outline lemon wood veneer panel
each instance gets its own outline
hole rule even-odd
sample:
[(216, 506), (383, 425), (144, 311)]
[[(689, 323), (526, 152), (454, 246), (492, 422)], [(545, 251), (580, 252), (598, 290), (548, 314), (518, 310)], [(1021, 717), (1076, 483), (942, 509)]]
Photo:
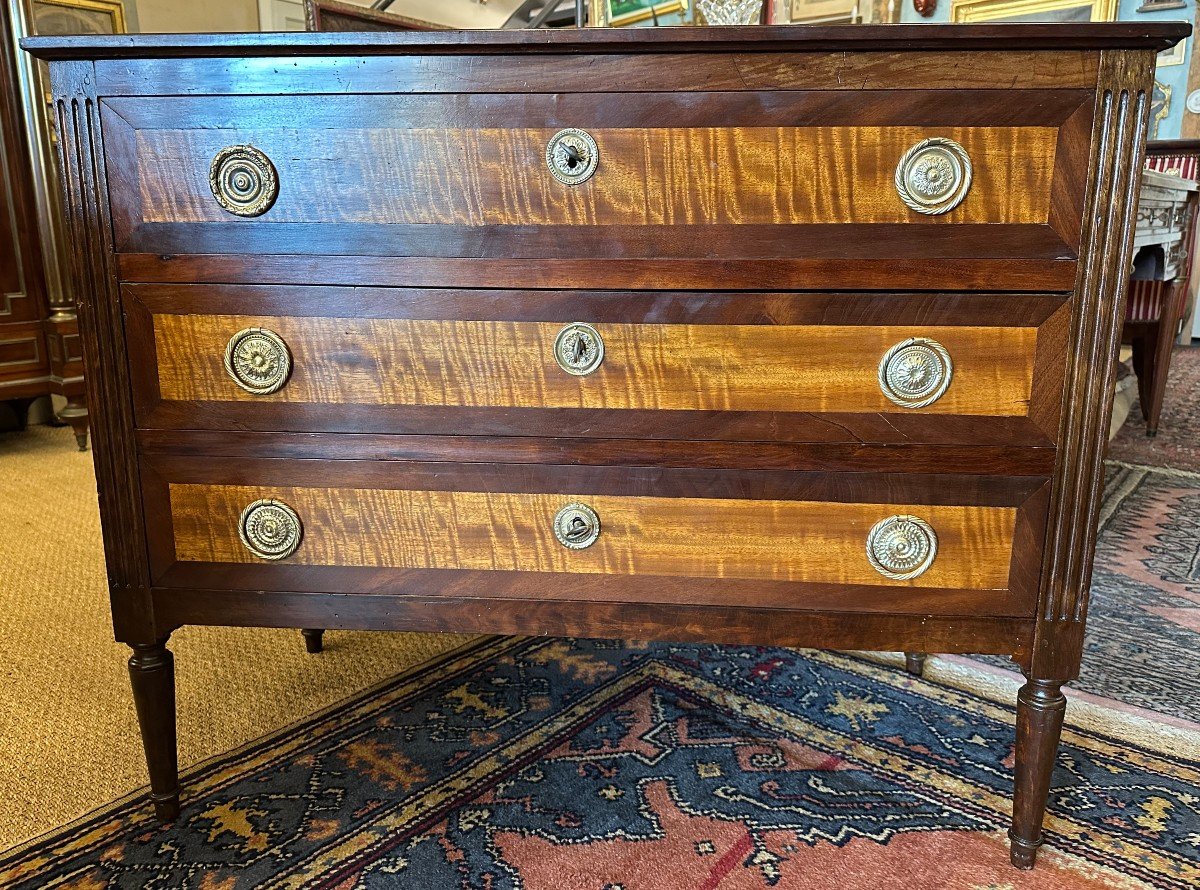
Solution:
[[(754, 579), (816, 583), (979, 589), (1007, 589), (1017, 507), (886, 505), (821, 502), (539, 494), (170, 484), (169, 491), (177, 560), (223, 563), (260, 562), (240, 542), (237, 530), (241, 510), (263, 496), (282, 500), (296, 510), (304, 526), (301, 548), (285, 562), (307, 565), (427, 568)], [(869, 565), (865, 550), (866, 533), (880, 519), (905, 512), (929, 521), (939, 537), (939, 553), (928, 572), (906, 583), (886, 580)], [(602, 529), (598, 542), (584, 551), (569, 551), (556, 541), (550, 524), (559, 507), (574, 501), (586, 503), (599, 513)]]
[[(231, 218), (212, 197), (208, 182), (209, 163), (216, 150), (234, 143), (252, 143), (273, 159), (280, 171), (280, 194), (273, 208), (255, 224), (318, 223), (459, 225), (608, 225), (916, 223), (921, 224), (986, 223), (1039, 224), (1048, 222), (1058, 127), (873, 126), (608, 128), (587, 127), (599, 146), (600, 166), (592, 179), (578, 187), (563, 186), (550, 176), (544, 154), (554, 128), (401, 129), (381, 121), (377, 127), (209, 130), (205, 129), (138, 129), (134, 144), (141, 223), (231, 222)], [(933, 135), (952, 138), (963, 146), (974, 165), (973, 185), (962, 206), (942, 216), (926, 216), (910, 210), (897, 195), (893, 177), (898, 161), (911, 146)]]
[[(153, 316), (161, 398), (188, 401), (279, 401), (288, 403), (641, 409), (846, 412), (908, 412), (885, 398), (878, 383), (878, 364), (889, 347), (912, 336), (931, 337), (946, 346), (954, 364), (953, 381), (944, 396), (922, 412), (984, 416), (1023, 416), (1028, 413), (1038, 338), (1037, 327), (1001, 327), (595, 324), (606, 345), (602, 366), (587, 377), (571, 377), (553, 361), (552, 346), (562, 324), (530, 322), (182, 315), (166, 314)], [(224, 370), (223, 355), (230, 336), (247, 327), (266, 327), (283, 337), (293, 356), (293, 372), (284, 389), (269, 396), (254, 396), (240, 389)]]

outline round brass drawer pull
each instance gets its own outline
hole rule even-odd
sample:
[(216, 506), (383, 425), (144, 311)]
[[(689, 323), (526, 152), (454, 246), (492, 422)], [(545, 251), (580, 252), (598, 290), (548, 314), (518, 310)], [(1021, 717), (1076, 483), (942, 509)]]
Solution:
[(903, 202), (914, 211), (930, 215), (939, 215), (951, 211), (963, 201), (970, 189), (972, 178), (972, 165), (964, 148), (952, 139), (933, 136), (918, 143), (908, 150), (898, 163), (895, 174), (895, 186)]
[(285, 503), (271, 499), (263, 499), (252, 503), (242, 512), (238, 528), (239, 536), (243, 544), (258, 558), (272, 561), (285, 559), (295, 553), (302, 539), (302, 524), (296, 512)]
[(578, 185), (588, 180), (596, 171), (598, 163), (598, 147), (593, 137), (584, 130), (569, 128), (560, 131), (551, 138), (546, 149), (547, 164), (552, 175), (560, 182), (567, 185)]
[(244, 217), (255, 217), (261, 215), (271, 208), (278, 195), (279, 185), (276, 170), (267, 155), (252, 146), (236, 145), (221, 149), (214, 157), (210, 165), (210, 189), (218, 202), (227, 212)]
[(885, 577), (894, 580), (908, 580), (920, 576), (931, 566), (936, 556), (938, 543), (937, 535), (927, 522), (911, 515), (896, 515), (878, 522), (868, 533), (866, 544), (866, 554), (873, 568)]
[(286, 344), (275, 332), (261, 328), (249, 328), (238, 332), (229, 341), (225, 350), (224, 363), (227, 373), (241, 388), (255, 395), (264, 395), (276, 392), (286, 384), (292, 369), (291, 356)]
[(558, 365), (569, 374), (576, 376), (585, 376), (592, 373), (599, 368), (604, 358), (604, 345), (602, 337), (593, 326), (578, 322), (567, 325), (558, 333), (553, 346), (553, 354)]
[(565, 506), (558, 511), (553, 520), (553, 530), (556, 538), (562, 546), (572, 550), (582, 550), (594, 544), (600, 535), (601, 526), (598, 514), (588, 506), (580, 503), (573, 503)]
[(953, 364), (947, 349), (936, 341), (926, 338), (910, 338), (891, 347), (882, 358), (878, 370), (879, 385), (887, 398), (901, 407), (916, 409), (925, 407), (937, 401), (949, 387), (953, 374)]

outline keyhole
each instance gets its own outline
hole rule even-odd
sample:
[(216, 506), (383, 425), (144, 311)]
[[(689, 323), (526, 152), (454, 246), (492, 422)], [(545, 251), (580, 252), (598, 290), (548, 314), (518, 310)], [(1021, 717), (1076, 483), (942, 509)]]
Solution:
[(566, 156), (566, 165), (572, 171), (583, 162), (583, 157), (578, 147), (569, 144), (565, 144), (564, 149)]

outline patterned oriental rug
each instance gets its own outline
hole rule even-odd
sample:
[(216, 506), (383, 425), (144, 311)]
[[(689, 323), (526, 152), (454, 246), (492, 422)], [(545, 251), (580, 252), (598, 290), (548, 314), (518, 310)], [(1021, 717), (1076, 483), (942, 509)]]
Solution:
[(1010, 809), (1013, 730), (1012, 690), (913, 679), (875, 657), (758, 648), (490, 638), (478, 641), (272, 737), (198, 767), (186, 779), (183, 816), (172, 828), (157, 827), (140, 799), (121, 802), (0, 858), (0, 887), (29, 888), (410, 888), (414, 890), (755, 890), (759, 888), (871, 890), (892, 882), (911, 888), (1190, 888), (1200, 881), (1200, 740), (1147, 723), (1080, 720), (1091, 706), (1072, 705), (1052, 794), (1047, 845), (1032, 873), (1010, 868), (1004, 835)]
[[(1200, 474), (1108, 462), (1083, 659), (1074, 689), (1200, 724)], [(1014, 672), (1016, 668), (1009, 659), (981, 656), (977, 659)]]

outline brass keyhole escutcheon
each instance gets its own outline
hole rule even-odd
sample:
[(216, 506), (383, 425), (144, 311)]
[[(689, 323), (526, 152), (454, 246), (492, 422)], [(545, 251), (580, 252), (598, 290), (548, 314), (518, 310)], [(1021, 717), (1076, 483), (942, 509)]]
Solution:
[(591, 374), (600, 367), (604, 358), (604, 344), (600, 333), (588, 323), (576, 322), (565, 326), (556, 337), (553, 348), (554, 358), (561, 369), (574, 376), (585, 376)]
[(565, 506), (558, 511), (553, 520), (553, 530), (556, 538), (562, 546), (572, 550), (581, 550), (591, 546), (599, 537), (601, 528), (599, 516), (592, 508), (580, 503), (573, 503)]
[(573, 128), (567, 128), (556, 133), (547, 144), (546, 161), (551, 174), (560, 182), (567, 185), (577, 185), (587, 181), (597, 170), (599, 153), (597, 144), (591, 135), (585, 131)]

